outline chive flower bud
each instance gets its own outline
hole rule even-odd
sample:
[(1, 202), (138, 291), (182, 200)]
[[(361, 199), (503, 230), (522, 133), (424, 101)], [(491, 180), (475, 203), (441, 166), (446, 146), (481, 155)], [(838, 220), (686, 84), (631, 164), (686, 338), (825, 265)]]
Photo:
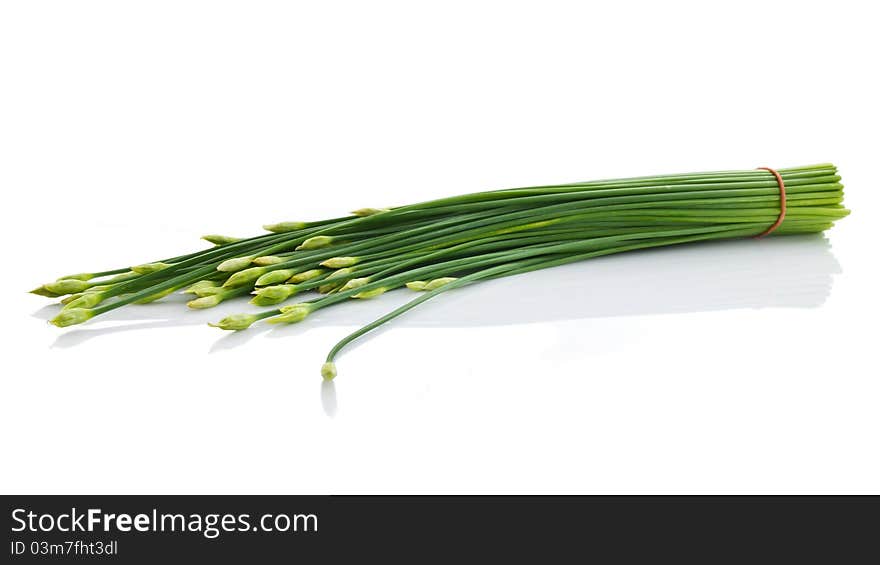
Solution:
[(425, 291), (429, 291), (434, 290), (452, 282), (458, 279), (455, 277), (443, 277), (441, 278), (433, 279), (426, 284), (424, 288)]
[(235, 272), (247, 268), (253, 261), (254, 257), (247, 256), (249, 257), (241, 257), (229, 259), (220, 263), (217, 267), (217, 270), (223, 272)]
[(201, 296), (199, 292), (205, 289), (219, 288), (215, 281), (207, 280), (203, 280), (195, 283), (186, 289), (181, 292), (188, 294), (195, 294)]
[[(87, 309), (96, 306), (102, 302), (104, 298), (101, 293), (93, 292), (88, 292), (84, 293), (81, 293), (74, 299), (67, 302), (61, 301), (65, 304), (64, 309), (82, 308)], [(70, 296), (73, 298), (74, 294)]]
[(212, 296), (223, 292), (228, 289), (221, 286), (207, 286), (197, 289), (192, 293), (199, 297)]
[(320, 249), (328, 246), (332, 243), (334, 238), (331, 236), (314, 236), (307, 239), (300, 245), (295, 250), (309, 250)]
[(333, 272), (328, 276), (326, 280), (330, 281), (328, 280), (344, 277), (355, 272), (350, 268), (342, 268)]
[(340, 283), (331, 283), (322, 285), (317, 288), (318, 292), (322, 294), (331, 294), (339, 289), (343, 285)]
[(98, 285), (90, 288), (82, 292), (71, 294), (66, 296), (60, 300), (61, 305), (66, 305), (75, 300), (86, 294), (90, 294), (99, 293), (109, 288), (109, 285)]
[(297, 286), (290, 284), (284, 284), (259, 288), (252, 293), (256, 296), (250, 302), (260, 306), (266, 306), (279, 303), (295, 295), (299, 290)]
[(187, 303), (187, 307), (194, 309), (204, 309), (213, 307), (219, 304), (222, 300), (222, 296), (219, 294), (213, 294), (213, 295), (201, 297), (188, 302)]
[(108, 283), (113, 283), (126, 281), (131, 279), (137, 276), (137, 274), (130, 270), (124, 273), (118, 274), (110, 278), (110, 279), (104, 282)]
[(411, 290), (416, 291), (424, 291), (427, 284), (427, 281), (412, 281), (406, 283), (405, 286)]
[(307, 224), (303, 222), (281, 222), (279, 223), (263, 225), (264, 230), (276, 233), (282, 233), (300, 230), (306, 228)]
[(231, 330), (238, 331), (247, 329), (254, 323), (260, 319), (256, 316), (251, 314), (233, 314), (222, 319), (215, 324), (211, 323), (207, 324), (212, 327), (216, 327), (225, 330)]
[(341, 287), (340, 291), (345, 291), (361, 287), (369, 283), (371, 278), (367, 277), (362, 277), (349, 280), (345, 285)]
[(266, 286), (287, 281), (290, 278), (295, 274), (295, 270), (291, 269), (277, 269), (279, 270), (270, 271), (260, 276), (255, 283), (256, 286)]
[(94, 312), (92, 310), (84, 308), (74, 308), (72, 309), (64, 309), (54, 318), (49, 322), (58, 327), (65, 327), (82, 323), (94, 316)]
[(296, 284), (308, 281), (321, 276), (325, 274), (327, 270), (321, 269), (311, 269), (291, 276), (288, 282)]
[(46, 285), (42, 285), (28, 292), (33, 294), (50, 298), (55, 298), (61, 296), (59, 293), (53, 292), (46, 288)]
[(77, 293), (69, 295), (61, 299), (60, 302), (62, 305), (66, 305), (81, 297), (87, 293), (82, 291), (81, 293)]
[(223, 287), (232, 288), (243, 286), (252, 283), (266, 273), (266, 267), (254, 267), (242, 270), (233, 274), (224, 282)]
[(334, 269), (337, 269), (345, 267), (349, 267), (359, 262), (359, 258), (355, 257), (341, 256), (343, 257), (334, 257), (326, 260), (320, 263), (321, 266), (323, 266)]
[(336, 368), (335, 363), (331, 362), (327, 362), (322, 365), (321, 374), (324, 380), (332, 380), (337, 376), (337, 372)]
[(361, 292), (354, 295), (351, 297), (358, 299), (368, 299), (376, 297), (386, 292), (387, 288), (382, 287), (377, 288)]
[(389, 208), (363, 208), (350, 212), (354, 215), (360, 217), (365, 217), (374, 215), (389, 211)]
[(165, 263), (159, 262), (154, 262), (130, 267), (130, 270), (135, 273), (142, 275), (153, 273), (158, 271), (163, 270), (171, 266)]
[(252, 263), (259, 266), (269, 266), (277, 264), (285, 261), (285, 258), (276, 256), (263, 256), (255, 258)]
[(93, 286), (88, 282), (75, 279), (64, 279), (42, 285), (46, 290), (53, 293), (57, 296), (82, 292)]
[(233, 237), (213, 234), (208, 234), (201, 237), (204, 240), (215, 245), (220, 246), (240, 241), (240, 238)]
[(86, 281), (90, 280), (94, 278), (94, 274), (90, 273), (79, 273), (77, 274), (69, 275), (57, 278), (57, 280), (61, 280), (70, 279)]
[(268, 318), (266, 321), (273, 324), (282, 323), (296, 323), (301, 321), (306, 318), (312, 309), (312, 305), (307, 303), (299, 303), (281, 308), (282, 313), (276, 316)]

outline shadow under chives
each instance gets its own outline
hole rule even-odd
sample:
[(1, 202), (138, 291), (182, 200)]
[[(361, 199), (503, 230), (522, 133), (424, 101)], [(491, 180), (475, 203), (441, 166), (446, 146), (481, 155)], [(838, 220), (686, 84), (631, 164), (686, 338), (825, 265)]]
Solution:
[(326, 415), (331, 418), (334, 418), (337, 412), (338, 407), (335, 384), (334, 380), (321, 380), (321, 397), (322, 407)]

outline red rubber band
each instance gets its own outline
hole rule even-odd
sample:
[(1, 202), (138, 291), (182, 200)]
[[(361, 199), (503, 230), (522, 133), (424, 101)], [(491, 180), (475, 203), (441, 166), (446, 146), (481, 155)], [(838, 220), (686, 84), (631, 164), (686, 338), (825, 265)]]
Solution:
[(758, 167), (759, 170), (766, 170), (773, 174), (777, 182), (779, 188), (780, 202), (780, 213), (776, 221), (765, 231), (754, 237), (757, 238), (762, 238), (770, 234), (780, 226), (784, 220), (786, 213), (786, 192), (784, 182), (780, 174), (774, 169), (767, 167)]

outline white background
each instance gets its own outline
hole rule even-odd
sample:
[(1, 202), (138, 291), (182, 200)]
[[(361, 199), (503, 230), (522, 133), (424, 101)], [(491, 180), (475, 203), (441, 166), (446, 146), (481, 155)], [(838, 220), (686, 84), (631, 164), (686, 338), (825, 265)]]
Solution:
[[(584, 2), (7, 2), (0, 9), (0, 188), (2, 192), (2, 358), (0, 491), (21, 493), (880, 493), (880, 385), (877, 368), (878, 102), (876, 17), (860, 2), (608, 2), (596, 7)], [(139, 263), (199, 248), (201, 233), (256, 234), (264, 222), (323, 218), (366, 206), (386, 206), (483, 189), (658, 173), (825, 163), (839, 165), (853, 214), (822, 238), (749, 240), (620, 256), (481, 285), (442, 296), (340, 356), (335, 389), (322, 384), (318, 371), (327, 349), (345, 334), (411, 296), (403, 292), (322, 312), (300, 326), (224, 335), (204, 323), (249, 307), (240, 303), (202, 312), (187, 312), (179, 300), (121, 311), (65, 331), (45, 324), (53, 309), (25, 290), (63, 274)]]

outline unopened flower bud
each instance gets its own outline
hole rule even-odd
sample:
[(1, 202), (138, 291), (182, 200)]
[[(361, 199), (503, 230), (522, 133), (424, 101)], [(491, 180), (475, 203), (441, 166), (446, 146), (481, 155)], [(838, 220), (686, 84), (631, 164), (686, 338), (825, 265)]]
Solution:
[(302, 244), (297, 247), (296, 250), (311, 250), (318, 249), (329, 246), (333, 241), (333, 236), (315, 236), (305, 240)]
[(225, 245), (236, 242), (240, 241), (240, 238), (233, 237), (213, 234), (206, 235), (202, 235), (201, 239), (218, 246)]
[(367, 284), (371, 281), (369, 277), (362, 277), (349, 280), (345, 285), (341, 287), (340, 291), (345, 291), (358, 288)]
[(224, 282), (223, 286), (227, 288), (234, 288), (251, 284), (267, 272), (267, 267), (252, 267), (237, 272), (233, 274)]
[(452, 282), (458, 279), (454, 277), (442, 277), (430, 281), (425, 285), (424, 290), (429, 291), (434, 290)]
[(158, 271), (163, 270), (171, 266), (165, 263), (159, 262), (154, 262), (130, 267), (130, 270), (135, 273), (142, 275), (153, 273)]
[(76, 293), (85, 291), (92, 286), (89, 282), (75, 279), (64, 279), (42, 285), (46, 290), (58, 296), (63, 295)]
[(414, 291), (424, 291), (427, 284), (427, 281), (412, 281), (406, 283), (406, 287)]
[(94, 278), (94, 274), (90, 273), (79, 273), (77, 274), (69, 275), (57, 278), (57, 280), (73, 279), (78, 280), (86, 281), (90, 280)]
[(365, 217), (374, 215), (389, 211), (389, 208), (363, 208), (350, 212), (354, 215), (360, 217)]
[(359, 262), (359, 258), (355, 257), (349, 257), (343, 256), (341, 257), (334, 257), (326, 260), (320, 263), (320, 265), (333, 269), (337, 269), (345, 267), (349, 267)]
[(255, 296), (250, 302), (259, 306), (266, 306), (276, 304), (285, 300), (295, 295), (299, 289), (295, 285), (287, 284), (279, 285), (260, 288), (254, 291)]
[(282, 233), (301, 230), (308, 226), (303, 222), (281, 222), (279, 223), (263, 225), (263, 229), (276, 233)]
[(58, 327), (65, 327), (82, 323), (94, 316), (94, 312), (92, 310), (83, 308), (74, 308), (72, 309), (64, 309), (54, 318), (49, 322)]
[(288, 281), (288, 282), (296, 284), (297, 283), (301, 283), (324, 275), (327, 271), (323, 269), (312, 269), (292, 275)]
[(196, 289), (193, 293), (198, 297), (202, 297), (211, 296), (225, 292), (227, 289), (221, 286), (207, 286), (200, 288)]
[(368, 299), (376, 297), (386, 292), (387, 289), (383, 287), (379, 287), (361, 292), (354, 295), (351, 297), (358, 299)]
[(266, 321), (273, 324), (282, 323), (296, 323), (301, 321), (306, 318), (312, 309), (311, 304), (305, 303), (299, 303), (281, 308), (281, 314), (267, 319)]
[(233, 330), (237, 331), (244, 330), (248, 328), (259, 319), (257, 316), (250, 314), (233, 314), (222, 319), (216, 324), (211, 323), (207, 324), (212, 327), (216, 327), (225, 330)]
[(327, 362), (322, 365), (321, 372), (323, 379), (328, 380), (333, 380), (337, 375), (336, 365), (332, 362)]
[(194, 294), (199, 295), (199, 291), (206, 289), (214, 288), (218, 288), (218, 284), (214, 281), (208, 280), (203, 280), (195, 283), (183, 291), (182, 292), (186, 294)]
[(295, 270), (291, 269), (278, 269), (264, 273), (258, 278), (255, 283), (256, 286), (266, 286), (287, 281), (289, 278), (295, 274)]
[(129, 270), (129, 271), (115, 275), (108, 280), (103, 282), (110, 284), (130, 280), (139, 276), (138, 274), (134, 272)]
[(341, 278), (353, 273), (353, 269), (349, 268), (342, 268), (336, 270), (329, 275), (326, 280)]
[(101, 293), (85, 292), (87, 293), (82, 293), (73, 300), (67, 302), (61, 301), (65, 304), (64, 309), (83, 308), (87, 309), (96, 306), (102, 302), (104, 298)]
[(218, 294), (213, 294), (215, 295), (206, 296), (195, 299), (186, 303), (188, 307), (194, 309), (204, 309), (213, 307), (219, 304), (222, 300), (222, 295)]
[(235, 272), (247, 268), (252, 262), (254, 258), (252, 257), (237, 257), (221, 262), (216, 269), (223, 272)]
[(68, 295), (60, 300), (61, 305), (66, 305), (76, 300), (86, 294), (86, 292), (77, 293)]
[(42, 285), (28, 292), (32, 294), (51, 298), (55, 298), (61, 296), (59, 293), (53, 292), (46, 288), (46, 285)]
[(259, 266), (269, 266), (284, 262), (286, 260), (284, 257), (274, 256), (263, 256), (255, 258), (252, 263)]

